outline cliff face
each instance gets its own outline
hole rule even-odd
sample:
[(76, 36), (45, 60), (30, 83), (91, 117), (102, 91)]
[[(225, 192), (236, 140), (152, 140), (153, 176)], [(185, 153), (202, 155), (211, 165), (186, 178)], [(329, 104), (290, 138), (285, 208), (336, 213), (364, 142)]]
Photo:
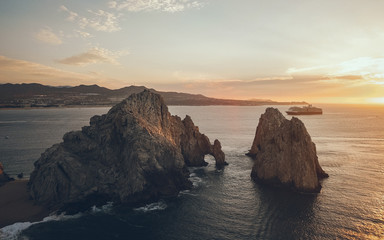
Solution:
[(328, 176), (319, 165), (318, 158), (316, 154), (316, 147), (302, 122), (297, 118), (293, 117), (291, 120), (287, 120), (277, 109), (272, 108), (268, 108), (265, 113), (261, 115), (253, 143), (248, 155), (254, 158), (255, 160), (251, 175), (254, 180), (270, 183), (289, 186), (300, 192), (319, 192), (321, 188), (319, 180)]
[(43, 153), (39, 160), (35, 162), (35, 169), (31, 175), (29, 186), (31, 196), (38, 203), (54, 207), (60, 207), (73, 203), (85, 202), (89, 205), (102, 201), (110, 200), (130, 203), (148, 200), (162, 196), (176, 195), (180, 190), (190, 188), (192, 184), (188, 179), (187, 165), (200, 166), (204, 165), (204, 154), (215, 154), (220, 163), (223, 153), (220, 149), (218, 154), (207, 137), (199, 132), (188, 115), (183, 121), (177, 116), (171, 116), (161, 96), (146, 90), (138, 94), (134, 94), (112, 108), (107, 114), (100, 116), (95, 116), (90, 119), (90, 126), (83, 127), (81, 131), (70, 132), (65, 134), (62, 143), (54, 145)]

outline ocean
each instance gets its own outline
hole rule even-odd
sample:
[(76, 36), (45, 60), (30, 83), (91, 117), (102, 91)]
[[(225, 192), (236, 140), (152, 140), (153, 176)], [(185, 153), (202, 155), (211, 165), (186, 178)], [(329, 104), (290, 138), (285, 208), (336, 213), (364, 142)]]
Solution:
[[(208, 167), (190, 168), (190, 178), (193, 183), (193, 189), (181, 192), (178, 197), (165, 199), (136, 208), (110, 203), (102, 207), (93, 207), (79, 214), (68, 216), (51, 216), (38, 223), (17, 223), (0, 229), (0, 239), (26, 239), (30, 240), (75, 239), (83, 240), (88, 239), (157, 239), (161, 240), (206, 239), (378, 239), (384, 239), (384, 106), (324, 105), (318, 104), (323, 108), (324, 115), (298, 116), (304, 123), (316, 146), (320, 164), (330, 177), (322, 181), (323, 188), (319, 194), (298, 194), (282, 189), (255, 184), (250, 177), (253, 161), (245, 155), (251, 146), (260, 115), (264, 112), (267, 106), (242, 107), (238, 106), (169, 106), (170, 112), (183, 118), (186, 114), (190, 115), (202, 133), (206, 134), (212, 142), (216, 138), (221, 141), (229, 165), (222, 169), (216, 169), (212, 158), (207, 155)], [(33, 164), (44, 150), (54, 144), (60, 142), (64, 133), (71, 130), (79, 130), (83, 126), (89, 124), (89, 118), (94, 115), (106, 113), (109, 108), (61, 108), (57, 109), (6, 110), (0, 111), (0, 160), (9, 174), (15, 176), (22, 171), (27, 178), (33, 169)], [(290, 106), (275, 106), (283, 112)]]

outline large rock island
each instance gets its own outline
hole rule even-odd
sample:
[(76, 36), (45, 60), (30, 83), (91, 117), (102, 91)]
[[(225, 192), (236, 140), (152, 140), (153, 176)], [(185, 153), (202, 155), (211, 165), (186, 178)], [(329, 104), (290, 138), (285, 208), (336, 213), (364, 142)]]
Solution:
[(172, 116), (160, 95), (146, 90), (137, 94), (133, 94), (109, 110), (107, 114), (100, 116), (95, 116), (90, 119), (90, 126), (83, 127), (81, 131), (70, 132), (65, 134), (62, 143), (54, 145), (45, 151), (35, 163), (35, 168), (31, 175), (29, 184), (30, 194), (36, 203), (45, 205), (54, 209), (63, 208), (83, 208), (108, 201), (128, 203), (133, 203), (155, 199), (164, 196), (174, 196), (181, 190), (190, 188), (192, 184), (188, 179), (189, 175), (187, 166), (205, 166), (204, 156), (209, 153), (215, 157), (217, 166), (226, 164), (225, 157), (218, 139), (213, 146), (207, 136), (199, 132), (198, 128), (188, 115), (183, 121), (177, 116)]
[(294, 116), (291, 120), (287, 120), (276, 108), (267, 108), (265, 113), (261, 115), (253, 143), (251, 149), (247, 155), (252, 156), (255, 160), (251, 175), (254, 180), (272, 184), (288, 186), (299, 192), (320, 192), (321, 186), (319, 180), (329, 176), (323, 170), (319, 164), (316, 152), (316, 147), (302, 122)]

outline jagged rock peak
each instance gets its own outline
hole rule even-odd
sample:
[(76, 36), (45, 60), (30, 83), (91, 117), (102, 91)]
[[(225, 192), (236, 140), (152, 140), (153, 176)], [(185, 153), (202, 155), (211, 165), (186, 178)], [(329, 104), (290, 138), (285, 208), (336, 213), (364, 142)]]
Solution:
[(319, 192), (321, 188), (319, 180), (328, 176), (319, 165), (315, 144), (313, 142), (302, 121), (295, 117), (288, 121), (276, 108), (267, 108), (264, 114), (261, 115), (253, 143), (248, 155), (254, 158), (255, 160), (251, 175), (254, 180), (274, 184), (288, 186), (299, 192)]
[(113, 114), (119, 112), (126, 114), (133, 114), (136, 116), (140, 116), (140, 119), (147, 121), (148, 124), (154, 127), (160, 127), (163, 125), (169, 124), (170, 114), (167, 107), (164, 102), (163, 98), (158, 94), (154, 94), (149, 90), (145, 89), (144, 91), (138, 94), (133, 94), (131, 95), (120, 103), (111, 108), (108, 114)]
[(208, 137), (201, 133), (188, 115), (183, 121), (177, 116), (172, 116), (160, 95), (145, 90), (140, 93), (131, 95), (120, 103), (110, 109), (108, 113), (101, 116), (95, 116), (90, 119), (90, 125), (83, 127), (81, 131), (70, 132), (65, 134), (62, 143), (54, 145), (45, 151), (35, 163), (35, 168), (31, 175), (29, 186), (31, 196), (37, 203), (47, 205), (54, 208), (72, 205), (79, 206), (93, 204), (109, 200), (132, 203), (149, 200), (163, 196), (176, 195), (180, 190), (190, 188), (189, 174), (186, 166), (204, 166), (204, 154), (212, 154), (217, 158), (217, 165), (225, 163), (219, 142), (211, 145)]

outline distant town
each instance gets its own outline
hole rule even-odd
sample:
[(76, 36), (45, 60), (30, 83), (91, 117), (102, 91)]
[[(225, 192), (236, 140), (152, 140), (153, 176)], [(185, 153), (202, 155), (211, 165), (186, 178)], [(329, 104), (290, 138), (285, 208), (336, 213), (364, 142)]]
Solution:
[[(110, 106), (115, 105), (133, 93), (137, 93), (142, 91), (147, 88), (143, 86), (131, 86), (113, 90), (95, 85), (81, 85), (73, 87), (55, 87), (43, 85), (37, 83), (27, 84), (11, 84), (0, 84), (0, 108), (38, 108), (61, 107), (71, 107)], [(162, 95), (167, 105), (185, 105), (192, 106), (221, 105), (254, 106), (263, 105), (303, 105), (307, 102), (278, 102), (270, 100), (259, 99), (245, 100), (220, 99), (207, 97), (203, 95), (173, 92), (161, 92), (153, 89), (148, 89), (154, 92), (158, 93)]]

